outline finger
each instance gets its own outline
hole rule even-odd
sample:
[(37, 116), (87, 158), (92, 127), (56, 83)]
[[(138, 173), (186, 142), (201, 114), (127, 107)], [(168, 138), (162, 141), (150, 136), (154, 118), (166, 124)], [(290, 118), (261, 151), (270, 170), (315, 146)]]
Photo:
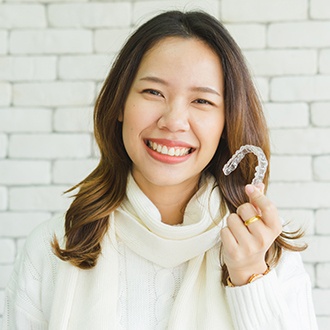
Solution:
[(220, 234), (221, 240), (225, 249), (228, 250), (234, 249), (237, 248), (237, 242), (235, 238), (232, 234), (232, 233), (228, 227), (223, 227), (225, 228), (221, 229)]
[(251, 203), (243, 203), (245, 204), (241, 204), (237, 209), (236, 212), (241, 218), (244, 221), (260, 213)]
[(254, 186), (257, 187), (262, 194), (264, 194), (265, 187), (264, 183), (260, 182)]
[(244, 220), (241, 217), (234, 213), (233, 213), (228, 217), (227, 222), (228, 228), (229, 228), (238, 245), (243, 247), (247, 245), (251, 240), (252, 239), (251, 234), (248, 229), (244, 224)]
[(280, 220), (279, 219), (277, 210), (274, 204), (258, 189), (253, 185), (250, 184), (245, 187), (245, 191), (249, 198), (251, 204), (255, 206), (256, 208), (260, 210), (262, 218), (265, 224), (270, 227), (280, 224)]
[(236, 211), (245, 227), (249, 230), (248, 231), (254, 235), (260, 235), (264, 229), (264, 225), (262, 218), (247, 225), (246, 222), (247, 221), (260, 215), (262, 213), (254, 207), (251, 203), (244, 203), (238, 207), (237, 211)]

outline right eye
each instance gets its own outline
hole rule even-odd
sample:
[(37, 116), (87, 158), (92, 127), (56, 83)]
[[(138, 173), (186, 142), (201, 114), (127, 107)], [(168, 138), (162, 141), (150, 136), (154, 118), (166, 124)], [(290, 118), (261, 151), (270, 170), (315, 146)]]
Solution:
[(152, 89), (147, 89), (143, 90), (143, 93), (145, 93), (157, 96), (163, 96), (159, 91)]

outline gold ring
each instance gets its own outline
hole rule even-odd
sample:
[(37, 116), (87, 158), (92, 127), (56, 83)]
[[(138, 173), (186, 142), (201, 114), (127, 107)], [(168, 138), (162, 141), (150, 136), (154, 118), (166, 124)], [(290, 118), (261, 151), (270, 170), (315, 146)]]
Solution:
[(248, 226), (254, 222), (259, 221), (257, 220), (261, 220), (261, 217), (258, 215), (256, 215), (252, 217), (245, 221), (244, 220), (244, 225), (247, 226)]

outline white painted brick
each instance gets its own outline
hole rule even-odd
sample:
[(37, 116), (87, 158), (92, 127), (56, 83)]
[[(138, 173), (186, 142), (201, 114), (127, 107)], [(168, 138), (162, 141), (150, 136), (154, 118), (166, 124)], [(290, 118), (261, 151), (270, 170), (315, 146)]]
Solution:
[(313, 124), (317, 126), (330, 126), (330, 101), (329, 103), (325, 102), (322, 102), (318, 103), (313, 103), (311, 106), (311, 119)]
[[(330, 72), (330, 50), (326, 49), (327, 50), (321, 50), (320, 53), (319, 65), (320, 73), (325, 74), (329, 74)], [(329, 7), (330, 9), (330, 6)]]
[(273, 155), (271, 159), (271, 163), (270, 166), (271, 170), (271, 174), (270, 178), (272, 182), (281, 181), (312, 181), (312, 158), (308, 156), (277, 156)]
[(9, 140), (9, 156), (13, 158), (31, 158), (44, 159), (67, 158), (82, 158), (89, 157), (91, 153), (91, 138), (89, 134), (20, 134), (18, 135), (12, 135)]
[(260, 77), (255, 77), (254, 79), (254, 83), (262, 101), (265, 102), (269, 101), (269, 86), (268, 79)]
[(34, 228), (43, 222), (51, 218), (51, 214), (48, 212), (4, 212), (0, 214), (0, 231), (2, 236), (7, 237), (18, 238), (23, 237), (25, 238)]
[(302, 251), (302, 255), (304, 262), (306, 262), (329, 263), (330, 261), (329, 246), (330, 242), (330, 236), (308, 236), (304, 237), (304, 241), (306, 241), (308, 245), (308, 247), (303, 253)]
[(19, 253), (24, 247), (26, 241), (26, 237), (22, 238), (20, 238), (16, 239), (17, 248), (17, 252), (15, 253)]
[(290, 128), (307, 127), (309, 124), (309, 111), (307, 103), (268, 103), (264, 105), (264, 113), (266, 117), (269, 128)]
[(96, 83), (96, 93), (94, 94), (99, 95), (104, 83), (105, 82), (100, 82)]
[[(54, 3), (58, 2), (60, 3), (64, 2), (68, 2), (68, 0), (37, 0), (38, 2), (43, 3)], [(16, 2), (23, 3), (29, 3), (32, 1), (30, 0), (6, 0), (6, 2), (11, 3), (18, 3)], [(70, 0), (70, 2), (86, 2), (89, 0)], [(122, 1), (120, 0), (114, 0), (117, 1)]]
[(61, 54), (84, 53), (92, 53), (92, 31), (76, 29), (69, 30), (63, 29), (55, 30), (57, 29), (50, 29), (48, 30), (13, 30), (10, 35), (9, 46), (10, 52), (14, 54)]
[(56, 80), (56, 57), (52, 56), (39, 57), (20, 57), (22, 56), (12, 57), (7, 56), (5, 57), (0, 57), (0, 80), (19, 81), (47, 80)]
[(0, 238), (0, 264), (6, 264), (13, 263), (15, 259), (16, 250), (15, 243), (12, 239), (2, 238)]
[(87, 27), (91, 28), (100, 27), (112, 27), (127, 26), (131, 23), (132, 9), (132, 4), (128, 1), (126, 2), (122, 2), (108, 3), (104, 2), (80, 4), (53, 4), (48, 7), (48, 14), (50, 25), (54, 27)]
[(301, 77), (279, 77), (272, 79), (271, 84), (271, 99), (275, 101), (317, 101), (330, 100), (329, 86), (330, 84), (330, 76), (303, 76)]
[(92, 155), (94, 158), (98, 158), (99, 159), (101, 155), (100, 152), (99, 148), (94, 138), (93, 137), (92, 144)]
[(45, 7), (41, 5), (37, 4), (4, 4), (0, 6), (0, 28), (18, 28), (47, 27)]
[(90, 82), (60, 82), (45, 83), (22, 83), (14, 84), (13, 89), (13, 104), (20, 106), (74, 106), (89, 105), (93, 102), (95, 87), (94, 83)]
[(5, 158), (7, 154), (8, 150), (8, 140), (7, 135), (3, 134), (0, 134), (0, 159), (3, 158)]
[(202, 1), (198, 0), (189, 0), (191, 1), (183, 0), (170, 0), (164, 1), (158, 0), (152, 1), (149, 0), (145, 1), (141, 1), (133, 2), (133, 23), (139, 25), (146, 21), (152, 17), (166, 10), (183, 10), (187, 11), (192, 10), (202, 10), (209, 13), (214, 16), (219, 18), (220, 8), (219, 1), (215, 0), (206, 0)]
[(316, 22), (308, 21), (306, 22), (280, 23), (274, 23), (269, 26), (268, 35), (268, 40), (269, 46), (273, 47), (290, 48), (296, 47), (300, 48), (305, 47), (313, 47), (317, 48), (322, 47), (330, 47), (330, 36), (329, 32), (330, 28), (330, 22), (325, 21), (323, 22)]
[(330, 181), (330, 157), (328, 154), (327, 156), (323, 156), (315, 157), (313, 163), (313, 167), (315, 178), (318, 181)]
[(314, 235), (315, 233), (315, 228), (314, 213), (312, 210), (300, 209), (279, 209), (279, 213), (285, 224), (289, 224), (288, 225), (289, 230), (294, 231), (300, 229), (302, 229), (305, 233), (305, 235)]
[(276, 1), (268, 0), (247, 0), (243, 1), (239, 0), (222, 0), (221, 5), (222, 20), (233, 22), (237, 21), (240, 22), (267, 22), (276, 21), (299, 20), (307, 18), (308, 8), (308, 0), (280, 0)]
[(0, 54), (6, 54), (8, 49), (8, 33), (9, 32), (5, 31), (0, 30)]
[(115, 28), (113, 29), (100, 29), (95, 31), (94, 36), (94, 48), (97, 53), (104, 53), (108, 54), (112, 53), (116, 53), (120, 50), (127, 38), (132, 32), (130, 28), (123, 28), (119, 29)]
[(249, 63), (253, 73), (258, 76), (273, 76), (292, 75), (315, 74), (317, 73), (317, 52), (314, 50), (263, 50), (245, 51), (245, 55)]
[(330, 17), (330, 10), (329, 1), (327, 0), (310, 0), (310, 9), (311, 17), (317, 19), (329, 19)]
[(9, 133), (20, 132), (50, 132), (52, 129), (52, 112), (50, 109), (18, 108), (6, 108), (0, 110), (0, 131)]
[(11, 101), (12, 88), (10, 84), (6, 82), (0, 82), (0, 106), (6, 106), (10, 105)]
[(226, 27), (239, 46), (243, 49), (256, 49), (265, 48), (266, 44), (266, 26), (261, 24), (225, 24)]
[(317, 316), (318, 330), (329, 330), (330, 328), (330, 316)]
[(330, 128), (307, 128), (305, 129), (273, 129), (269, 132), (271, 133), (272, 149), (275, 154), (298, 155), (321, 155), (326, 153), (330, 153)]
[(8, 192), (6, 188), (7, 187), (1, 187), (0, 185), (0, 210), (6, 210), (8, 206)]
[[(4, 304), (5, 294), (4, 290), (0, 290), (0, 308), (1, 314), (4, 310)], [(1, 324), (1, 319), (0, 322), (0, 329), (2, 329)]]
[(93, 108), (89, 107), (87, 108), (59, 108), (55, 110), (54, 117), (54, 129), (59, 132), (93, 132)]
[(322, 263), (316, 265), (316, 283), (319, 288), (321, 288), (330, 289), (330, 263)]
[(316, 233), (320, 235), (330, 235), (330, 209), (318, 209), (315, 214), (315, 221), (316, 229)]
[(59, 184), (68, 184), (72, 185), (76, 184), (84, 179), (87, 175), (91, 173), (98, 163), (98, 159), (89, 159), (87, 160), (59, 160), (54, 163), (53, 172), (53, 177), (54, 183)]
[(9, 188), (9, 209), (15, 211), (63, 211), (67, 209), (71, 201), (65, 196), (62, 194), (70, 187), (66, 186), (44, 186), (40, 187), (25, 187)]
[[(270, 197), (279, 208), (330, 208), (330, 183), (325, 183), (321, 182), (319, 183), (311, 182), (309, 183), (271, 183), (269, 187), (268, 193)], [(330, 259), (330, 253), (329, 256)]]
[(1, 265), (0, 263), (0, 275), (1, 273), (0, 280), (0, 289), (4, 289), (6, 287), (9, 280), (12, 272), (13, 270), (13, 265)]
[(308, 263), (304, 263), (304, 266), (310, 278), (312, 288), (316, 287), (315, 286), (315, 281), (316, 283), (315, 276), (315, 268), (314, 264)]
[(112, 61), (112, 57), (107, 55), (89, 55), (85, 56), (69, 56), (61, 57), (59, 63), (59, 78), (65, 80), (104, 80), (110, 68), (110, 65)]
[(319, 315), (329, 316), (330, 314), (330, 307), (329, 303), (330, 299), (330, 289), (327, 290), (315, 289), (314, 288), (313, 293), (314, 306), (316, 314)]
[(50, 162), (46, 161), (36, 161), (6, 160), (0, 160), (0, 184), (7, 185), (45, 184), (50, 183), (51, 179), (51, 166)]

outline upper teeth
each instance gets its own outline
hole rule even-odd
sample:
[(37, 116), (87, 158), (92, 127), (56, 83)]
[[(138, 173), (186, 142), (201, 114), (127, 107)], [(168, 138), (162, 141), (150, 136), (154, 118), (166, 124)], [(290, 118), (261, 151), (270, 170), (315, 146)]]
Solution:
[(147, 141), (147, 145), (153, 150), (165, 155), (176, 156), (183, 156), (188, 154), (191, 149), (192, 148), (178, 147), (169, 147), (159, 144), (158, 144), (155, 142)]

